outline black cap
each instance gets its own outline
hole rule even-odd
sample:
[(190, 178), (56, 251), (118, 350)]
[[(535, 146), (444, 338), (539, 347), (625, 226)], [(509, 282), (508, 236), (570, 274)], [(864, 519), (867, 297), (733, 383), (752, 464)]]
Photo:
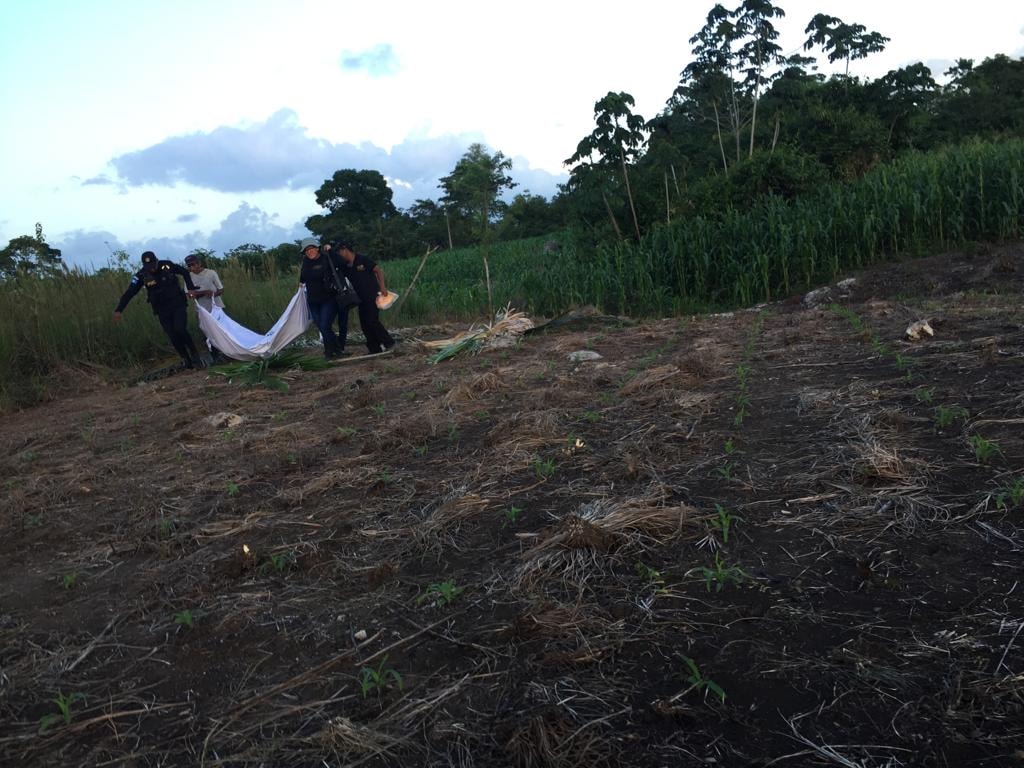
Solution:
[(340, 239), (335, 241), (335, 245), (336, 249), (340, 250), (344, 249), (349, 250), (353, 250), (353, 244), (351, 240), (345, 239)]
[(148, 264), (155, 263), (157, 260), (155, 253), (151, 251), (144, 251), (141, 256), (141, 260), (143, 264)]

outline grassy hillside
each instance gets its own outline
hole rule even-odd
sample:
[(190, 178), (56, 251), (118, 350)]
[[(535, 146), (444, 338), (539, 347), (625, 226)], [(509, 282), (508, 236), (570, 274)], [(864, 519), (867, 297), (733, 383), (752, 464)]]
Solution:
[[(901, 254), (920, 254), (973, 240), (999, 240), (1018, 237), (1024, 228), (1024, 141), (977, 142), (932, 153), (906, 155), (852, 183), (830, 185), (790, 202), (771, 197), (747, 210), (725, 208), (715, 217), (695, 217), (652, 230), (641, 241), (588, 246), (568, 235), (559, 254), (544, 254), (542, 238), (494, 245), (490, 262), (496, 307), (508, 302), (535, 314), (548, 315), (572, 305), (593, 304), (609, 311), (650, 316), (679, 314), (710, 306), (742, 306), (791, 294), (850, 270)], [(122, 327), (112, 326), (109, 313), (127, 282), (127, 275), (73, 273), (51, 280), (19, 280), (0, 286), (0, 406), (33, 401), (44, 393), (48, 376), (63, 365), (83, 362), (115, 367), (134, 365), (168, 351), (166, 340), (140, 297), (135, 300)], [(477, 248), (435, 254), (427, 262), (414, 291), (399, 313), (385, 316), (391, 326), (443, 319), (480, 319), (487, 313), (483, 261)], [(267, 329), (295, 290), (294, 274), (257, 282), (240, 269), (222, 269), (229, 313), (248, 327)], [(389, 286), (404, 293), (419, 264), (419, 258), (385, 263)]]

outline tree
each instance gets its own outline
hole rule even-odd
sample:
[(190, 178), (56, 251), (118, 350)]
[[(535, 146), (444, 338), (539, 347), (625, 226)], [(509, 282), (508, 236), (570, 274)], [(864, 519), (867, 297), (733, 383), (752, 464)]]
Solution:
[(441, 178), (439, 186), (444, 192), (440, 201), (453, 217), (470, 221), (475, 240), (484, 240), (490, 230), (490, 225), (503, 214), (508, 205), (500, 199), (501, 192), (514, 188), (516, 184), (507, 173), (512, 168), (512, 161), (499, 151), (490, 154), (482, 144), (474, 143), (469, 147), (450, 174)]
[(41, 224), (36, 223), (34, 236), (20, 236), (13, 239), (0, 252), (0, 279), (5, 279), (24, 273), (42, 276), (50, 276), (65, 269), (60, 249), (53, 248), (46, 243)]
[(331, 179), (326, 180), (316, 192), (316, 203), (328, 212), (307, 218), (306, 226), (314, 235), (327, 239), (350, 239), (362, 246), (375, 247), (382, 236), (384, 227), (390, 219), (397, 216), (398, 212), (392, 201), (393, 194), (384, 176), (375, 170), (342, 169), (335, 172)]
[[(631, 108), (636, 105), (634, 98), (626, 92), (609, 92), (593, 106), (596, 126), (592, 133), (580, 141), (574, 154), (566, 160), (566, 164), (585, 162), (592, 168), (611, 169), (617, 162), (621, 164), (623, 178), (632, 214), (637, 239), (640, 240), (640, 230), (628, 177), (627, 162), (634, 161), (640, 154), (646, 139), (645, 132), (646, 122), (642, 116), (633, 114)], [(596, 153), (597, 161), (589, 161)]]
[(865, 58), (872, 53), (884, 50), (885, 45), (890, 39), (877, 32), (868, 32), (862, 24), (848, 24), (835, 17), (820, 13), (812, 18), (804, 32), (810, 35), (803, 45), (805, 50), (810, 50), (816, 46), (821, 47), (826, 54), (830, 64), (840, 60), (845, 60), (844, 77), (848, 77), (850, 61)]
[(512, 168), (512, 162), (499, 151), (490, 154), (482, 144), (475, 143), (470, 146), (449, 175), (441, 178), (439, 186), (445, 191), (441, 201), (449, 210), (466, 219), (474, 226), (478, 238), (484, 245), (482, 253), (487, 284), (489, 317), (494, 317), (488, 260), (488, 254), (492, 221), (499, 217), (508, 206), (500, 199), (501, 191), (513, 189), (516, 185), (507, 173)]
[(738, 63), (744, 75), (743, 83), (752, 102), (749, 150), (748, 157), (753, 155), (758, 106), (761, 89), (774, 79), (765, 76), (765, 67), (775, 64), (784, 64), (786, 60), (779, 45), (775, 42), (780, 35), (770, 20), (785, 17), (785, 12), (767, 0), (745, 0), (734, 13), (736, 20), (735, 26), (740, 39), (747, 38), (737, 52)]

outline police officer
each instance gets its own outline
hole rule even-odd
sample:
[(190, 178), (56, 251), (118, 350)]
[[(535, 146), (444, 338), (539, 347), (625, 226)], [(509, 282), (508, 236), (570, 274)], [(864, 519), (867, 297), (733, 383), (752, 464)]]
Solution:
[(380, 267), (370, 258), (355, 252), (350, 242), (342, 240), (335, 246), (345, 266), (344, 273), (353, 286), (359, 298), (358, 315), (369, 353), (374, 354), (394, 348), (395, 342), (381, 322), (376, 302), (377, 296), (387, 296), (383, 272)]
[(197, 290), (187, 269), (166, 260), (159, 260), (151, 250), (142, 254), (142, 268), (133, 276), (129, 286), (120, 299), (114, 311), (114, 322), (121, 322), (123, 310), (144, 285), (147, 291), (147, 300), (172, 344), (182, 359), (182, 367), (189, 369), (203, 366), (203, 362), (187, 329), (187, 304), (186, 297), (178, 281), (179, 276), (183, 277), (189, 290)]

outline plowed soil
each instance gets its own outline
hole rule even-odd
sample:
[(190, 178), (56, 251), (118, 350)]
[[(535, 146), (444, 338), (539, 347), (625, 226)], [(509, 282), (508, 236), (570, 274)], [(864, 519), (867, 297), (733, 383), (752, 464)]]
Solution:
[[(810, 308), (800, 298), (726, 315), (616, 323), (598, 317), (527, 337), (515, 348), (461, 356), (434, 366), (410, 339), (395, 356), (289, 375), (289, 391), (240, 386), (206, 370), (133, 386), (102, 386), (0, 419), (0, 764), (7, 766), (996, 766), (1024, 764), (1024, 247), (1003, 245), (896, 264), (863, 274)], [(935, 336), (906, 341), (908, 324), (929, 319)], [(597, 351), (600, 360), (571, 362), (577, 350)]]

